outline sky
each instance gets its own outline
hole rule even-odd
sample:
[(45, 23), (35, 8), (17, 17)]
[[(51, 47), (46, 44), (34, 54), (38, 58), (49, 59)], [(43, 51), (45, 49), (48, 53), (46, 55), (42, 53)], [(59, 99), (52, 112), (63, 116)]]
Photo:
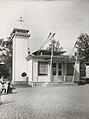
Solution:
[[(0, 38), (4, 38), (9, 37), (10, 33), (12, 32), (13, 28), (17, 28), (20, 27), (25, 28), (30, 30), (31, 37), (29, 39), (29, 44), (31, 52), (32, 52), (40, 48), (40, 47), (47, 38), (49, 33), (51, 32), (56, 33), (55, 38), (57, 41), (58, 39), (61, 45), (64, 49), (62, 49), (68, 52), (66, 53), (70, 55), (75, 42), (76, 42), (77, 38), (81, 33), (85, 33), (89, 34), (89, 0), (0, 0)], [(21, 24), (17, 21), (20, 17), (21, 16), (22, 16), (25, 23)]]

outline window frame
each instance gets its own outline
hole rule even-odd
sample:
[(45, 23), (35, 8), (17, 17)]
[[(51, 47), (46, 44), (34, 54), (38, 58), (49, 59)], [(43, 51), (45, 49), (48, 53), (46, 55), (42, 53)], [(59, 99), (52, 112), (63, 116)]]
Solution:
[[(61, 62), (60, 64), (59, 62), (58, 65), (58, 76), (62, 76), (62, 67), (63, 67)], [(59, 64), (62, 66), (60, 67), (59, 68)], [(59, 73), (60, 71), (61, 73), (60, 75)]]
[[(67, 65), (67, 75), (72, 76), (73, 76), (74, 72), (74, 67), (75, 63), (72, 63), (68, 62)], [(68, 65), (72, 65), (72, 66), (71, 70), (68, 70)], [(69, 71), (69, 72), (68, 73), (68, 71)]]
[[(56, 76), (57, 72), (57, 64), (56, 62), (52, 62), (52, 75), (55, 76)], [(55, 63), (56, 65), (54, 65)]]
[[(38, 70), (38, 75), (41, 76), (47, 76), (48, 74), (48, 62), (42, 61), (38, 61)], [(44, 66), (47, 66), (47, 72), (45, 73), (41, 73), (40, 70), (42, 69), (39, 69), (40, 68), (42, 68), (39, 66), (43, 64), (47, 64)]]

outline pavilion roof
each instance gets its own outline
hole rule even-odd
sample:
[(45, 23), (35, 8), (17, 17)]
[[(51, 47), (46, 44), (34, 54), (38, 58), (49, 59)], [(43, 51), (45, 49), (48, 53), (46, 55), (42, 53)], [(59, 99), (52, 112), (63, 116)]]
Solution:
[[(51, 50), (38, 50), (32, 53), (34, 55), (51, 55)], [(53, 55), (56, 56), (60, 55), (66, 52), (67, 51), (53, 51)]]
[[(69, 55), (59, 55), (57, 56), (53, 56), (53, 60), (55, 61), (59, 61), (63, 62), (67, 61), (68, 62), (75, 62), (76, 60), (77, 59), (73, 56), (72, 55), (71, 59)], [(33, 59), (37, 59), (38, 60), (42, 59), (49, 62), (51, 59), (51, 55), (36, 55), (30, 54), (26, 59), (28, 60)]]

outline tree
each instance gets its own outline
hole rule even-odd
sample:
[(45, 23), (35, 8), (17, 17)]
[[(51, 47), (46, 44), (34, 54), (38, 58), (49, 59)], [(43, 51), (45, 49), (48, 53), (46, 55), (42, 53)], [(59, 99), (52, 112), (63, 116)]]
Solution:
[(6, 40), (2, 38), (0, 40), (0, 53), (1, 61), (5, 64), (1, 65), (1, 75), (4, 75), (4, 77), (9, 77), (10, 81), (11, 80), (12, 68), (12, 42), (11, 37), (7, 38)]
[(89, 35), (82, 33), (78, 38), (76, 43), (75, 46), (77, 49), (77, 54), (80, 59), (81, 57), (80, 68), (80, 77), (85, 77), (86, 75), (86, 67), (84, 62), (89, 62)]
[(75, 46), (77, 49), (78, 57), (83, 59), (82, 60), (82, 61), (87, 62), (89, 61), (89, 35), (82, 33), (78, 38), (76, 43)]
[(61, 48), (59, 41), (53, 40), (51, 40), (51, 42), (47, 48), (47, 50), (51, 50), (53, 46), (53, 51), (60, 51), (64, 48), (62, 46)]

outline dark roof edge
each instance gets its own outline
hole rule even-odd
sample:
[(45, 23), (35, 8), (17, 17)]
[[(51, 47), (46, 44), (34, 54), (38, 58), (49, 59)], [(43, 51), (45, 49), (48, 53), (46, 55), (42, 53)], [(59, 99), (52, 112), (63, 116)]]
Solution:
[(13, 33), (18, 30), (19, 31), (24, 31), (28, 33), (29, 31), (29, 29), (17, 28), (13, 28), (13, 32), (12, 30)]
[[(36, 58), (45, 59), (50, 59), (51, 57), (50, 55), (45, 55), (47, 56), (41, 55), (36, 55), (36, 56), (32, 54), (30, 54), (30, 55), (26, 57), (27, 61), (29, 61), (29, 60), (34, 58), (38, 59)], [(54, 58), (58, 59), (56, 58), (64, 60), (63, 59), (70, 61), (76, 61), (76, 58), (73, 56), (71, 59), (69, 55), (62, 55), (60, 56), (53, 56), (53, 58)], [(78, 60), (79, 62), (79, 59)]]

